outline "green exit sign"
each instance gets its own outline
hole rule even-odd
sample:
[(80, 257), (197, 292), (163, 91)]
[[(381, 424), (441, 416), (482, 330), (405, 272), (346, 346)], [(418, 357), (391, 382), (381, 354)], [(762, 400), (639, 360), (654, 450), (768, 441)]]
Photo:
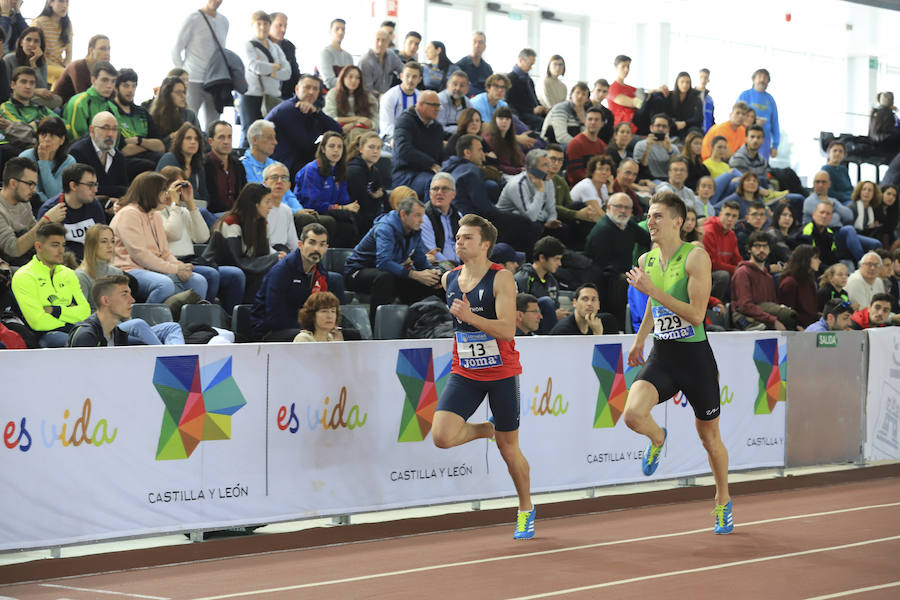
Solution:
[(509, 14), (508, 12), (508, 17), (512, 20), (520, 21), (524, 18), (522, 13), (514, 12), (510, 12)]
[(879, 62), (877, 57), (870, 57), (869, 60), (869, 68), (872, 70), (877, 70)]
[(838, 343), (838, 337), (836, 333), (832, 332), (819, 332), (817, 335), (816, 347), (823, 347), (832, 348), (837, 347)]

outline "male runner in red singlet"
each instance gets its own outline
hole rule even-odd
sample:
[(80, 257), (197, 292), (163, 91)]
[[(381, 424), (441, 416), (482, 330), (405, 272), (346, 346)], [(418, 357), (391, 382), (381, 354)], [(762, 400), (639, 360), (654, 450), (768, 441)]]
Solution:
[[(511, 273), (488, 259), (497, 236), (497, 230), (488, 220), (470, 213), (461, 219), (456, 237), (456, 251), (463, 265), (444, 274), (442, 280), (455, 327), (453, 358), (450, 378), (438, 402), (432, 426), (432, 439), (439, 448), (451, 448), (479, 438), (496, 438), (497, 446), (507, 466), (518, 494), (519, 508), (514, 535), (514, 539), (528, 539), (534, 536), (535, 509), (531, 501), (529, 466), (519, 447), (518, 438), (520, 398), (518, 376), (522, 371), (514, 341), (516, 316), (516, 287)], [(482, 403), (487, 393), (493, 417), (489, 422), (471, 424), (466, 421)]]

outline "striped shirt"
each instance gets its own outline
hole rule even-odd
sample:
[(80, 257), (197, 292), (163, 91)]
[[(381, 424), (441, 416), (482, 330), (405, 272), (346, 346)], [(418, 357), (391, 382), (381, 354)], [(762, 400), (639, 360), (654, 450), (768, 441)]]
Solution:
[(59, 22), (54, 23), (50, 16), (40, 16), (32, 20), (32, 26), (38, 27), (43, 30), (46, 44), (45, 56), (49, 61), (64, 67), (63, 52), (67, 45), (62, 43), (60, 37), (62, 33)]

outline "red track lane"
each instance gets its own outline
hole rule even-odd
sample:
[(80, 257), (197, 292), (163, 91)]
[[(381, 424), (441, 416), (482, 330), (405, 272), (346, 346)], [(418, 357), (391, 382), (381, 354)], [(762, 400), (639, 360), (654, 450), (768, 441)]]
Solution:
[[(527, 542), (512, 542), (512, 513), (510, 525), (316, 549), (294, 551), (68, 579), (35, 584), (0, 587), (0, 597), (31, 600), (143, 598), (191, 599), (264, 590), (272, 591), (239, 598), (391, 598), (512, 598), (607, 584), (603, 587), (550, 597), (577, 598), (806, 598), (900, 580), (896, 559), (900, 554), (900, 539), (867, 543), (900, 535), (900, 478), (735, 498), (736, 531), (730, 536), (712, 535), (711, 503), (692, 502), (541, 521), (538, 507), (537, 538)], [(900, 586), (852, 596), (863, 599), (900, 597)], [(295, 586), (357, 577), (363, 580), (300, 588)], [(894, 503), (890, 506), (852, 511), (846, 509)], [(742, 561), (755, 561), (725, 568), (720, 565)], [(683, 570), (711, 568), (700, 572), (679, 574)], [(375, 576), (410, 569), (416, 572)], [(46, 583), (67, 587), (46, 587)]]

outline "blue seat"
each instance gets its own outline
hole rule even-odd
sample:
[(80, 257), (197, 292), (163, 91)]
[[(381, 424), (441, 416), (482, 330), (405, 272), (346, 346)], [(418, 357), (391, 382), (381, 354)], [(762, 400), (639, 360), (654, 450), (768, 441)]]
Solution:
[(403, 327), (409, 308), (407, 305), (390, 304), (384, 304), (377, 307), (375, 315), (374, 326), (374, 338), (378, 340), (403, 339)]
[(235, 336), (235, 342), (240, 343), (244, 343), (253, 341), (253, 333), (250, 321), (251, 304), (239, 304), (234, 307), (232, 315), (232, 330)]
[(214, 304), (189, 304), (182, 307), (179, 323), (184, 327), (193, 324), (202, 324), (223, 329), (228, 329), (227, 316), (224, 310), (221, 306)]
[(346, 319), (353, 328), (357, 329), (362, 340), (369, 340), (373, 339), (373, 334), (369, 318), (369, 307), (361, 304), (348, 304), (341, 306), (341, 311), (342, 317)]
[(132, 307), (132, 318), (138, 318), (143, 320), (149, 325), (153, 326), (161, 323), (174, 321), (171, 311), (168, 306), (164, 304), (148, 303), (135, 303)]

